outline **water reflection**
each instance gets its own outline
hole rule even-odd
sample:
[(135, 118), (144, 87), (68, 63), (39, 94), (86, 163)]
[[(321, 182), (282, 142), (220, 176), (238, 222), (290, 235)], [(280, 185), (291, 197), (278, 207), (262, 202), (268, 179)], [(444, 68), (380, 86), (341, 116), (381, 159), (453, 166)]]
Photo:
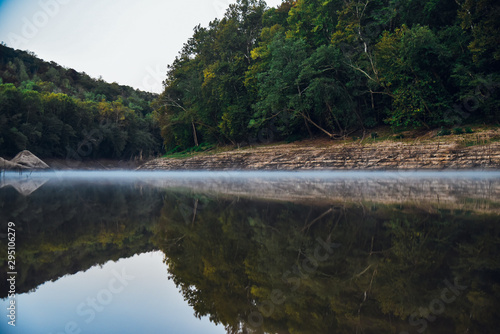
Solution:
[(29, 196), (30, 195), (39, 188), (45, 184), (49, 180), (46, 178), (30, 178), (29, 175), (25, 178), (21, 177), (16, 178), (2, 179), (0, 182), (0, 188), (8, 187), (12, 187), (19, 193), (25, 196)]
[[(15, 221), (18, 228), (19, 292), (33, 291), (42, 283), (104, 263), (157, 249), (164, 253), (169, 275), (197, 316), (208, 316), (213, 322), (223, 324), (228, 332), (281, 333), (423, 333), (493, 332), (499, 324), (496, 314), (500, 298), (500, 264), (497, 257), (500, 250), (500, 173), (329, 173), (200, 173), (70, 173), (48, 176), (49, 180), (32, 193), (20, 195), (12, 185), (18, 176), (7, 175), (9, 185), (0, 189), (0, 214), (3, 232), (7, 221)], [(0, 296), (4, 299), (7, 289), (2, 281)], [(47, 174), (29, 176), (34, 180), (47, 178)]]
[[(193, 319), (192, 309), (178, 292), (175, 284), (167, 279), (167, 269), (163, 262), (163, 252), (150, 252), (117, 261), (109, 261), (101, 266), (96, 266), (78, 274), (66, 276), (54, 282), (48, 282), (40, 286), (35, 293), (18, 295), (16, 302), (19, 306), (17, 323), (15, 329), (0, 321), (0, 333), (32, 334), (107, 333), (164, 333), (168, 328), (168, 334), (197, 333), (220, 334), (225, 332), (223, 327), (211, 324), (207, 318), (201, 320)], [(0, 301), (2, 308), (4, 304)]]

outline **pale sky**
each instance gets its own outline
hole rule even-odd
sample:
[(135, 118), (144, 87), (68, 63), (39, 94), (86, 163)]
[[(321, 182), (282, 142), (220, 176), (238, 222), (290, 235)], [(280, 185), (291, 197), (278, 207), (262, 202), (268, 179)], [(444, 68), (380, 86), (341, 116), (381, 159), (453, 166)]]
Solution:
[[(236, 0), (56, 0), (0, 0), (0, 39), (10, 47), (17, 49), (33, 51), (37, 56), (47, 61), (54, 61), (60, 65), (86, 73), (95, 78), (102, 76), (104, 80), (158, 93), (162, 91), (162, 85), (167, 69), (167, 65), (172, 63), (182, 46), (192, 35), (194, 27), (199, 24), (206, 27), (214, 18), (222, 18), (230, 3), (235, 3)], [(282, 0), (266, 0), (269, 7), (277, 7)]]

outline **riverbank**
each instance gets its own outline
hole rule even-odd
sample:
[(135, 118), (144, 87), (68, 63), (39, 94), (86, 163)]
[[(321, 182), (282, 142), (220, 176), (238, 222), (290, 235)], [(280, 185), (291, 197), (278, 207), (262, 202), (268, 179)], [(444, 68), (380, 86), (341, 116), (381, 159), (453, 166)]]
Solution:
[(452, 135), (440, 137), (431, 132), (423, 134), (415, 138), (401, 139), (389, 138), (381, 139), (373, 138), (361, 140), (335, 141), (323, 139), (307, 140), (291, 143), (279, 143), (229, 150), (217, 153), (206, 153), (184, 158), (160, 158), (148, 161), (137, 169), (144, 170), (348, 170), (363, 169), (367, 170), (426, 169), (500, 169), (500, 129), (490, 129), (485, 131), (468, 134)]
[(43, 160), (50, 166), (51, 169), (58, 170), (132, 170), (136, 169), (146, 162), (149, 160), (119, 160), (107, 159), (85, 160), (80, 161), (76, 160), (66, 159), (54, 159), (51, 158)]
[(400, 170), (429, 169), (433, 170), (448, 169), (479, 169), (500, 170), (500, 127), (476, 128), (473, 133), (438, 136), (437, 131), (421, 132), (408, 132), (401, 134), (388, 134), (381, 131), (369, 138), (353, 140), (308, 139), (291, 143), (277, 143), (248, 146), (242, 148), (220, 147), (210, 151), (193, 153), (185, 152), (171, 156), (149, 160), (90, 160), (80, 161), (65, 159), (47, 159), (41, 160), (27, 151), (20, 152), (21, 158), (16, 157), (10, 161), (1, 159), (0, 169), (26, 170), (41, 168), (56, 170)]

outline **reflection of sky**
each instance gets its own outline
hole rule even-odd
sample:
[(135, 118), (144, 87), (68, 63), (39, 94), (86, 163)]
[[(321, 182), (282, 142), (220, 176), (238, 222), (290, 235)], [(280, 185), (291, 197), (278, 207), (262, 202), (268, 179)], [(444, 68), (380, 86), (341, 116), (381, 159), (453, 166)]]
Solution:
[[(206, 318), (200, 320), (193, 316), (194, 311), (184, 300), (173, 282), (167, 279), (167, 268), (163, 261), (163, 252), (140, 254), (117, 262), (109, 262), (101, 267), (94, 267), (84, 272), (62, 278), (54, 282), (48, 282), (39, 287), (36, 292), (17, 296), (17, 315), (15, 328), (7, 325), (6, 309), (8, 305), (8, 300), (0, 300), (1, 313), (0, 333), (32, 334), (89, 333), (172, 333), (225, 333), (223, 326), (216, 326)], [(122, 291), (113, 295), (108, 305), (102, 305), (103, 310), (95, 313), (95, 318), (87, 324), (88, 314), (82, 315), (77, 314), (77, 306), (86, 302), (88, 298), (96, 298), (104, 289), (108, 291), (111, 280), (117, 290), (124, 285), (113, 280), (115, 271), (132, 277)], [(66, 331), (64, 328), (73, 321), (81, 331), (71, 329), (71, 324)], [(86, 306), (83, 311), (92, 309)]]

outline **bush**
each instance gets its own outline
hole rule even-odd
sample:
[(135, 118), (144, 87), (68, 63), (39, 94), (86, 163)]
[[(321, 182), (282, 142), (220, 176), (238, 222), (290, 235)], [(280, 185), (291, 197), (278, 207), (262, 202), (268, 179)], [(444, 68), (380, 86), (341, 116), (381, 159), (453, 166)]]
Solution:
[(371, 133), (371, 138), (374, 139), (378, 138), (378, 134), (376, 133)]
[(454, 128), (453, 131), (455, 135), (459, 135), (464, 133), (463, 129), (461, 128)]
[(291, 143), (303, 139), (303, 136), (299, 134), (291, 134), (293, 135), (289, 135), (285, 140), (287, 143)]
[(465, 133), (470, 134), (475, 132), (470, 128), (470, 127), (466, 127), (465, 129)]
[(452, 132), (448, 129), (442, 128), (441, 129), (437, 134), (437, 136), (444, 136), (452, 134), (450, 133)]

